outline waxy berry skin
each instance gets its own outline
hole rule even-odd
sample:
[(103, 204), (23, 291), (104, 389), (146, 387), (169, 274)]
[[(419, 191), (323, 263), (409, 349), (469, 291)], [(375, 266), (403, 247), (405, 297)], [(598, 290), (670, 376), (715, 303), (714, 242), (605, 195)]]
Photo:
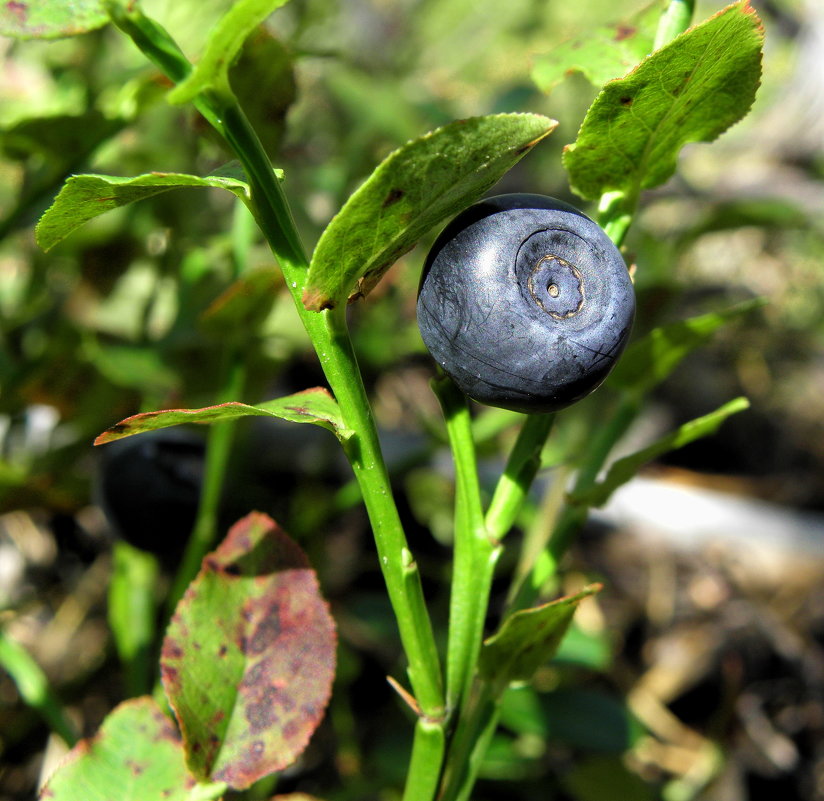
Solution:
[(557, 411), (581, 399), (600, 385), (615, 364), (628, 339), (635, 312), (634, 290), (622, 255), (600, 227), (574, 207), (553, 198), (531, 194), (506, 194), (482, 200), (459, 214), (438, 237), (425, 262), (417, 303), (417, 317), (421, 335), (431, 354), (465, 394), (482, 403), (528, 413)]

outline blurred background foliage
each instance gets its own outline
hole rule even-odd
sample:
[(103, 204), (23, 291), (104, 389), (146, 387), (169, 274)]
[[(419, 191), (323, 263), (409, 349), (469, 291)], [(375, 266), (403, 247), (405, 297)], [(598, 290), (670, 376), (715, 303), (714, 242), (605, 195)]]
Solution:
[[(168, 193), (95, 219), (47, 255), (34, 245), (33, 226), (67, 176), (81, 171), (130, 176), (153, 170), (208, 174), (228, 158), (193, 111), (165, 103), (166, 83), (119, 33), (106, 28), (76, 38), (47, 42), (0, 41), (0, 623), (36, 657), (79, 730), (88, 735), (126, 691), (106, 621), (106, 593), (115, 539), (170, 552), (159, 556), (158, 597), (188, 532), (202, 464), (200, 431), (136, 441), (132, 451), (93, 450), (91, 442), (105, 427), (136, 411), (216, 403), (232, 359), (247, 368), (242, 400), (252, 402), (324, 383), (266, 249), (228, 193), (192, 189)], [(701, 549), (675, 553), (617, 531), (592, 528), (573, 557), (566, 590), (595, 577), (608, 583), (600, 601), (586, 605), (559, 657), (534, 686), (511, 692), (477, 799), (692, 799), (824, 798), (824, 600), (820, 541), (814, 560), (779, 542), (788, 569), (770, 581)], [(751, 115), (714, 143), (685, 148), (676, 178), (647, 196), (626, 245), (640, 299), (636, 336), (656, 325), (761, 296), (768, 305), (723, 331), (663, 385), (633, 436), (643, 439), (712, 410), (738, 393), (750, 396), (753, 410), (728, 422), (720, 434), (673, 454), (657, 472), (812, 514), (824, 512), (824, 8), (814, 0), (756, 1), (767, 31), (763, 84)], [(231, 78), (275, 165), (285, 170), (287, 192), (308, 250), (351, 191), (398, 145), (454, 118), (505, 111), (536, 111), (560, 120), (559, 129), (503, 179), (498, 190), (551, 194), (574, 203), (561, 168), (561, 148), (572, 140), (597, 89), (575, 74), (546, 96), (529, 79), (534, 58), (605, 23), (626, 19), (642, 5), (628, 0), (508, 0), (292, 0), (249, 40)], [(271, 511), (309, 550), (342, 631), (339, 686), (326, 723), (301, 761), (280, 780), (279, 789), (299, 789), (329, 799), (391, 799), (403, 779), (411, 723), (383, 677), (398, 670), (399, 651), (366, 528), (331, 436), (257, 421), (239, 426), (224, 503), (227, 522), (254, 507)], [(371, 391), (413, 543), (439, 620), (445, 620), (452, 488), (437, 406), (426, 384), (432, 373), (413, 318), (423, 248), (404, 256), (370, 297), (350, 309), (356, 346)], [(0, 800), (28, 798), (61, 751), (60, 740), (21, 702), (13, 683), (0, 673)], [(227, 0), (147, 0), (144, 5), (195, 59)], [(567, 462), (612, 400), (606, 388), (564, 415), (546, 459)], [(512, 432), (509, 413), (476, 410), (482, 456), (494, 467)], [(214, 310), (247, 285), (264, 288), (265, 302), (228, 330)], [(538, 525), (558, 481), (525, 512), (522, 526)], [(696, 21), (720, 10), (720, 2), (698, 2)]]

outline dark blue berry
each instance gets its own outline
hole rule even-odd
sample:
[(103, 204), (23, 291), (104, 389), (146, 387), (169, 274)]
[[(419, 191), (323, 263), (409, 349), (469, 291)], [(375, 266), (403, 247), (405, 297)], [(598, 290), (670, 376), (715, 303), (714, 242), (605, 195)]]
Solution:
[(601, 228), (578, 210), (554, 198), (530, 194), (507, 194), (483, 200), (458, 215), (437, 238), (425, 263), (417, 305), (418, 323), (424, 342), (435, 359), (467, 395), (482, 403), (530, 413), (555, 411), (576, 402), (594, 390), (607, 376), (626, 344), (636, 309), (633, 288), (622, 255)]

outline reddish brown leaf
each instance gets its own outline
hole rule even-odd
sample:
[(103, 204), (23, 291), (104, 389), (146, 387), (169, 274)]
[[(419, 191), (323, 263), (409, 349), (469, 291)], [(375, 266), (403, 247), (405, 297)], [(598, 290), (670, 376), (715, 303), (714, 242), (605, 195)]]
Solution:
[(304, 552), (268, 516), (253, 512), (234, 526), (218, 549), (204, 559), (202, 569), (182, 600), (171, 623), (162, 649), (161, 666), (164, 687), (181, 725), (189, 768), (198, 776), (244, 788), (265, 775), (289, 765), (302, 752), (324, 713), (334, 675), (336, 637), (334, 624)]

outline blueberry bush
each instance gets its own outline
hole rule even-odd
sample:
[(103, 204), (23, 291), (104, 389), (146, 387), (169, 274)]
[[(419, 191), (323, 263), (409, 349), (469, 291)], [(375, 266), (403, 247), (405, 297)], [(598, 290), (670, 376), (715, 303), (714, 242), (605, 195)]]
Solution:
[[(10, 180), (2, 187), (4, 387), (3, 509), (46, 508), (64, 525), (69, 574), (96, 575), (107, 620), (70, 675), (107, 686), (78, 728), (71, 680), (55, 684), (25, 646), (21, 612), (4, 617), (0, 661), (21, 701), (20, 727), (42, 718), (67, 751), (39, 790), (42, 799), (387, 799), (456, 801), (469, 798), (694, 799), (723, 771), (723, 757), (711, 748), (695, 772), (625, 759), (657, 736), (608, 680), (613, 645), (603, 627), (592, 626), (605, 585), (595, 566), (570, 568), (570, 557), (587, 519), (646, 465), (712, 434), (750, 404), (733, 393), (633, 448), (626, 438), (682, 363), (763, 305), (757, 290), (696, 308), (668, 271), (669, 245), (643, 216), (678, 183), (681, 151), (698, 152), (750, 113), (761, 79), (765, 28), (749, 0), (696, 14), (691, 0), (620, 5), (623, 22), (575, 27), (575, 14), (516, 4), (513, 23), (467, 15), (466, 2), (406, 3), (369, 17), (363, 4), (266, 0), (169, 4), (116, 0), (24, 2), (4, 4), (0, 21), (10, 62), (36, 91), (0, 112), (0, 141)], [(494, 27), (513, 53), (529, 44), (533, 62), (482, 57)], [(738, 223), (716, 216), (706, 224), (735, 229), (781, 211), (737, 205)], [(26, 608), (26, 588), (2, 600), (9, 610)], [(89, 540), (95, 524), (109, 539), (105, 548)], [(98, 522), (77, 523), (93, 501)]]

